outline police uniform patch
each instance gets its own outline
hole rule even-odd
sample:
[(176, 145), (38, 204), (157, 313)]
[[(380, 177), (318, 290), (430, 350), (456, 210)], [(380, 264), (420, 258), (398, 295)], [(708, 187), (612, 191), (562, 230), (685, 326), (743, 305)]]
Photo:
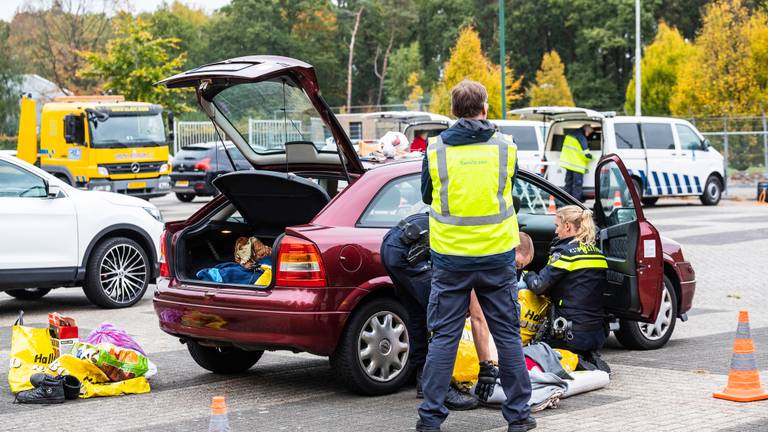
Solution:
[(550, 257), (549, 263), (551, 263), (555, 262), (559, 260), (561, 256), (561, 253), (559, 252), (554, 252)]

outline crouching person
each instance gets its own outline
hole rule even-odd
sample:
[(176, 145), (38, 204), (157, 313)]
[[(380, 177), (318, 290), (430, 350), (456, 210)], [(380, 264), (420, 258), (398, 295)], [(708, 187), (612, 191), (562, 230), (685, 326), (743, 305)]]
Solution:
[(572, 205), (558, 209), (555, 218), (556, 233), (559, 239), (551, 248), (548, 265), (538, 273), (530, 272), (525, 276), (527, 288), (539, 295), (545, 294), (550, 297), (554, 309), (551, 314), (550, 331), (545, 337), (545, 341), (554, 348), (563, 348), (578, 354), (583, 359), (600, 369), (610, 372), (608, 365), (600, 359), (598, 351), (603, 347), (607, 336), (603, 300), (606, 282), (607, 261), (595, 243), (596, 230), (591, 211)]

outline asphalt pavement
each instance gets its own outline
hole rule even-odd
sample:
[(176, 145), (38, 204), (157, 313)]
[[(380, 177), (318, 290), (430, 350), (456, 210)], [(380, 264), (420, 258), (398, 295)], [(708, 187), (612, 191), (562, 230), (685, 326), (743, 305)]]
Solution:
[[(539, 430), (576, 431), (768, 431), (768, 401), (742, 404), (713, 399), (710, 393), (721, 390), (725, 384), (739, 309), (748, 308), (762, 382), (768, 387), (768, 312), (765, 271), (768, 260), (768, 206), (759, 206), (747, 201), (723, 201), (719, 207), (702, 207), (696, 199), (661, 201), (659, 206), (645, 210), (647, 215), (663, 234), (682, 243), (685, 257), (693, 263), (697, 276), (697, 291), (688, 322), (678, 322), (673, 337), (664, 349), (653, 351), (625, 351), (612, 339), (603, 356), (613, 368), (612, 383), (604, 389), (562, 400), (558, 408), (538, 413)], [(144, 299), (132, 308), (106, 311), (90, 305), (79, 288), (58, 289), (39, 301), (20, 301), (0, 293), (0, 359), (0, 380), (6, 381), (11, 325), (20, 309), (24, 309), (26, 325), (45, 325), (47, 312), (57, 311), (77, 318), (83, 336), (105, 320), (127, 330), (142, 346), (157, 366), (158, 374), (151, 379), (152, 391), (148, 394), (73, 401), (59, 406), (18, 406), (6, 385), (0, 394), (0, 430), (38, 430), (117, 431), (122, 430), (207, 431), (211, 396), (226, 395), (232, 431), (405, 431), (414, 429), (417, 403), (413, 387), (404, 388), (397, 394), (379, 397), (360, 397), (347, 392), (335, 379), (327, 359), (305, 354), (269, 352), (248, 373), (218, 377), (197, 366), (179, 342), (159, 330), (152, 306), (152, 286)], [(451, 414), (444, 425), (444, 431), (506, 431), (500, 411), (487, 408)], [(203, 199), (181, 204), (171, 196), (153, 200), (168, 220), (185, 218), (209, 200)]]

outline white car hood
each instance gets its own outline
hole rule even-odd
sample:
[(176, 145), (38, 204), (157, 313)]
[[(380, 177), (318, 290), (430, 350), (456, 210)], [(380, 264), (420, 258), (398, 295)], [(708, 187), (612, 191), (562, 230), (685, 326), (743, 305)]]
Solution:
[(83, 194), (88, 194), (88, 197), (92, 199), (102, 199), (112, 204), (124, 206), (139, 207), (155, 207), (154, 205), (143, 199), (118, 193), (99, 191), (78, 191)]

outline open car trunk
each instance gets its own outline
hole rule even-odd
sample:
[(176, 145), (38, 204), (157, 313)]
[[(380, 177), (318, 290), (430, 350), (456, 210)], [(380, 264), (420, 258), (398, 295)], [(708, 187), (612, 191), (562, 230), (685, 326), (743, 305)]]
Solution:
[[(265, 171), (243, 171), (226, 174), (214, 180), (213, 184), (227, 197), (229, 204), (206, 221), (184, 231), (178, 241), (175, 255), (178, 278), (185, 281), (204, 282), (197, 274), (200, 270), (213, 268), (219, 264), (234, 263), (235, 243), (239, 237), (255, 237), (267, 246), (273, 247), (271, 262), (273, 266), (276, 262), (279, 241), (287, 227), (309, 223), (330, 201), (328, 193), (315, 182), (295, 175)], [(245, 284), (240, 281), (226, 280), (212, 283), (259, 289), (268, 288), (272, 283)]]

